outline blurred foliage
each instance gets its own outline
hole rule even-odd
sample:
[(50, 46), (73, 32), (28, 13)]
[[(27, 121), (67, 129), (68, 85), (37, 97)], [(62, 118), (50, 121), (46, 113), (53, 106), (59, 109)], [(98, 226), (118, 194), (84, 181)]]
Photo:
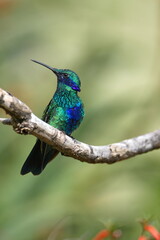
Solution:
[[(160, 1), (156, 0), (137, 1), (123, 0), (83, 0), (79, 1), (71, 0), (38, 0), (0, 0), (0, 61), (1, 87), (10, 92), (30, 106), (34, 113), (40, 116), (52, 96), (56, 86), (56, 78), (51, 72), (31, 62), (31, 58), (38, 60), (58, 68), (69, 68), (78, 73), (82, 82), (82, 90), (80, 94), (85, 104), (86, 117), (78, 130), (73, 134), (77, 139), (90, 144), (101, 145), (108, 144), (149, 132), (159, 128), (160, 116), (159, 106), (160, 98), (159, 70), (160, 36)], [(34, 240), (91, 239), (100, 230), (111, 223), (122, 229), (123, 233), (122, 239), (137, 239), (140, 233), (140, 228), (135, 221), (140, 218), (148, 218), (159, 219), (160, 211), (159, 201), (160, 197), (160, 176), (159, 172), (160, 164), (160, 152), (156, 151), (112, 165), (90, 165), (60, 155), (50, 164), (40, 176), (35, 177), (30, 174), (22, 177), (19, 172), (35, 141), (33, 136), (20, 136), (13, 132), (11, 128), (2, 125), (0, 129), (1, 142), (0, 147), (0, 159), (1, 163), (0, 176), (0, 239), (7, 240)], [(1, 117), (6, 115), (0, 110)]]

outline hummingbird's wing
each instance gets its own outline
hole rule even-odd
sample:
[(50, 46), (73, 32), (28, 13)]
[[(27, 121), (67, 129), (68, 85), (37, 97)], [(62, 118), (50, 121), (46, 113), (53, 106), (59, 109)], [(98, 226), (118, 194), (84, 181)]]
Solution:
[(45, 109), (42, 116), (42, 120), (46, 122), (48, 122), (51, 115), (51, 111), (54, 116), (56, 109), (56, 105), (53, 101), (52, 98), (49, 103)]
[(65, 108), (58, 105), (52, 100), (54, 99), (52, 99), (46, 108), (43, 114), (42, 119), (44, 121), (50, 125), (60, 130), (65, 132), (66, 122), (67, 124), (67, 118)]
[[(21, 172), (22, 175), (32, 172), (32, 174), (37, 175), (41, 173), (47, 164), (49, 162), (55, 157), (57, 156), (58, 152), (58, 151), (51, 146), (38, 139), (37, 140), (34, 146), (24, 164), (22, 167)], [(56, 115), (56, 106), (55, 104), (49, 105), (51, 104), (51, 100), (44, 112), (42, 119), (50, 124), (50, 120), (52, 120), (53, 127), (55, 122), (54, 118), (58, 119), (57, 118), (57, 117), (53, 115)]]
[[(44, 121), (51, 125), (52, 126), (61, 129), (60, 125), (59, 124), (63, 114), (62, 113), (62, 108), (58, 107), (56, 103), (52, 99), (47, 106), (43, 114), (42, 119)], [(47, 144), (44, 142), (40, 141), (40, 145), (41, 159), (39, 168), (42, 171), (51, 160), (56, 157), (59, 152), (51, 146)]]

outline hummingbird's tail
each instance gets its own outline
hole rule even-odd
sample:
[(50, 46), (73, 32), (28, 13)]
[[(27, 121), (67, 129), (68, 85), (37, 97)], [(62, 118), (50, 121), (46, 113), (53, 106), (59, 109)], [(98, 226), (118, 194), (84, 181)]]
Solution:
[(57, 156), (58, 152), (59, 154), (58, 150), (51, 148), (53, 147), (46, 144), (47, 143), (42, 142), (38, 139), (36, 142), (36, 143), (33, 148), (28, 157), (23, 165), (21, 170), (21, 174), (24, 175), (30, 172), (32, 172), (33, 175), (39, 175), (50, 161)]

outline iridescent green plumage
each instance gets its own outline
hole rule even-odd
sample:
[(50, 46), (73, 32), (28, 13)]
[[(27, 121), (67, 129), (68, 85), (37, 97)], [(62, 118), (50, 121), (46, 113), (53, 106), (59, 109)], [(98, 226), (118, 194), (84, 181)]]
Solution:
[[(83, 104), (80, 98), (78, 97), (77, 92), (80, 91), (80, 84), (81, 86), (80, 80), (76, 73), (70, 70), (66, 69), (58, 69), (52, 68), (42, 63), (38, 62), (34, 60), (34, 62), (38, 63), (48, 68), (54, 72), (57, 76), (58, 83), (57, 84), (57, 89), (53, 97), (44, 112), (42, 119), (49, 124), (62, 131), (69, 135), (79, 126), (84, 116), (84, 111)], [(58, 151), (45, 143), (37, 139), (36, 143), (28, 157), (22, 168), (21, 173), (23, 175), (31, 171), (35, 176), (41, 173), (49, 161), (50, 162), (58, 153)]]

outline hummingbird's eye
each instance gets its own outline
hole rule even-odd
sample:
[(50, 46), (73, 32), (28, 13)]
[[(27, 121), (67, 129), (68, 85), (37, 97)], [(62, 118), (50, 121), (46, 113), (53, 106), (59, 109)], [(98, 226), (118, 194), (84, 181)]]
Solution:
[(62, 74), (66, 77), (70, 76), (66, 73)]

